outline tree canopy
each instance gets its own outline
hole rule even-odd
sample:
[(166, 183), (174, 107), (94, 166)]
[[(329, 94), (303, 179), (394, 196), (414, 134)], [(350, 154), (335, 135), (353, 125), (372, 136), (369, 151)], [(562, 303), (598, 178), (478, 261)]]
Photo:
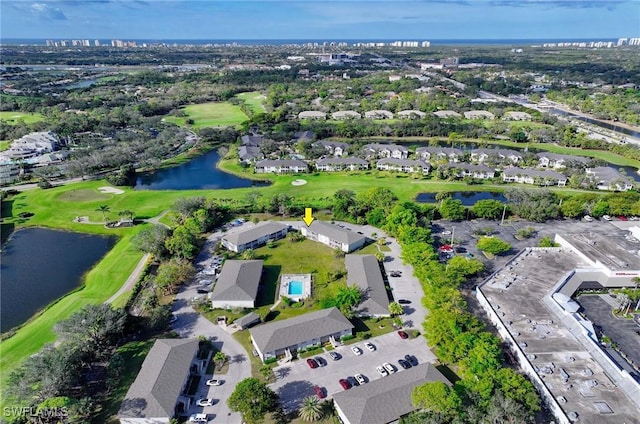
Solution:
[(230, 409), (241, 414), (245, 422), (249, 424), (255, 424), (261, 422), (267, 412), (274, 411), (278, 405), (278, 397), (266, 384), (255, 378), (246, 378), (238, 383), (227, 402)]

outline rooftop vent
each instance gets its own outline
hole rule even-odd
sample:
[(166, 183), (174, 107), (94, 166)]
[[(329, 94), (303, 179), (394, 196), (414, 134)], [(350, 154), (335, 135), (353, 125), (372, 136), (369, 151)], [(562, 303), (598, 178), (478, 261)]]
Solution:
[(594, 405), (600, 414), (613, 414), (614, 411), (611, 408), (606, 402), (594, 402)]

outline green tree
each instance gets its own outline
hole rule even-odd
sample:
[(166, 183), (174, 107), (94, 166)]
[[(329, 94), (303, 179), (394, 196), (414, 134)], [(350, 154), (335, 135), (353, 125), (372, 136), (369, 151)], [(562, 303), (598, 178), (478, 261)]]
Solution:
[(554, 219), (558, 217), (560, 213), (559, 206), (559, 200), (554, 192), (544, 189), (536, 190), (508, 189), (505, 194), (510, 206), (510, 210), (515, 214), (524, 219), (536, 222), (543, 222), (549, 219)]
[(158, 268), (155, 280), (155, 284), (166, 294), (175, 293), (179, 287), (189, 281), (194, 276), (196, 271), (195, 268), (191, 262), (187, 260), (178, 258), (172, 258), (170, 261), (162, 262)]
[(304, 421), (317, 421), (322, 418), (323, 414), (322, 407), (320, 401), (314, 396), (308, 396), (303, 399), (302, 404), (299, 410), (299, 417)]
[(220, 370), (224, 364), (228, 361), (228, 356), (224, 353), (221, 351), (217, 351), (219, 352), (216, 352), (213, 359), (217, 366), (218, 370)]
[(181, 225), (176, 228), (171, 236), (165, 240), (165, 246), (171, 254), (183, 258), (192, 259), (197, 249), (196, 242), (197, 244), (196, 237), (185, 227)]
[(466, 278), (477, 274), (481, 272), (485, 269), (484, 265), (481, 261), (474, 259), (470, 259), (463, 256), (455, 256), (448, 261), (445, 270), (446, 275), (454, 285), (457, 282), (463, 283)]
[(511, 249), (511, 245), (508, 243), (495, 236), (486, 236), (480, 238), (477, 243), (477, 249), (495, 255), (499, 255), (507, 252)]
[(538, 247), (555, 247), (560, 246), (556, 243), (555, 243), (551, 237), (552, 236), (545, 236), (541, 238), (538, 244)]
[(415, 407), (442, 414), (443, 417), (450, 419), (456, 416), (461, 411), (462, 401), (458, 394), (449, 386), (443, 382), (438, 381), (436, 382), (429, 382), (414, 388), (411, 395), (412, 402)]
[(141, 251), (153, 254), (155, 258), (159, 259), (165, 256), (167, 252), (165, 245), (165, 241), (169, 235), (169, 229), (160, 225), (153, 225), (150, 227), (144, 228), (133, 237), (132, 243)]
[(106, 223), (107, 219), (107, 214), (110, 210), (110, 207), (107, 205), (100, 205), (96, 210), (96, 211), (101, 212), (103, 216), (103, 219)]
[(379, 251), (375, 253), (375, 255), (376, 259), (380, 262), (384, 262), (386, 256), (383, 252)]
[(447, 198), (442, 201), (439, 210), (439, 212), (442, 218), (454, 221), (459, 221), (465, 219), (466, 210), (461, 201), (455, 199)]
[(255, 424), (261, 422), (267, 412), (274, 411), (278, 405), (278, 397), (266, 384), (255, 378), (246, 378), (238, 383), (233, 392), (227, 401), (228, 406), (232, 411), (240, 413), (247, 424)]
[(339, 287), (335, 296), (335, 300), (339, 306), (344, 305), (351, 307), (354, 307), (360, 303), (362, 299), (362, 294), (358, 286), (354, 285), (349, 286), (343, 286)]
[(244, 251), (243, 251), (241, 255), (242, 259), (247, 260), (252, 260), (256, 258), (256, 254), (254, 250), (252, 249), (248, 249)]
[(585, 202), (579, 196), (575, 196), (563, 200), (560, 210), (563, 216), (569, 218), (577, 218), (585, 214)]
[(260, 366), (260, 373), (263, 377), (265, 380), (269, 380), (269, 379), (273, 374), (273, 370), (271, 366), (267, 364)]
[(356, 194), (350, 190), (342, 189), (335, 192), (333, 198), (333, 206), (332, 210), (334, 218), (338, 220), (349, 220), (353, 218), (352, 214), (352, 210), (356, 203)]
[(470, 209), (475, 216), (480, 218), (497, 220), (501, 218), (502, 216), (505, 205), (501, 202), (497, 200), (491, 199), (484, 199), (476, 202)]
[(395, 316), (402, 315), (404, 312), (402, 305), (397, 302), (394, 301), (389, 304), (389, 312), (391, 316)]
[(525, 406), (530, 413), (534, 413), (540, 410), (540, 399), (533, 385), (526, 377), (510, 368), (502, 368), (493, 374), (497, 387), (506, 397), (515, 401)]

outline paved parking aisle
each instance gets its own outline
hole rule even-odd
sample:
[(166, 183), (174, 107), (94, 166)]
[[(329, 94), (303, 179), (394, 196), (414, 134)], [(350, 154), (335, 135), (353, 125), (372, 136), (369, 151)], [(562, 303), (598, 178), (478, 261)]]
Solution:
[[(306, 358), (274, 368), (277, 381), (269, 386), (279, 395), (283, 408), (287, 411), (296, 410), (305, 397), (314, 395), (313, 388), (316, 384), (324, 389), (330, 398), (333, 393), (342, 391), (339, 380), (359, 373), (366, 377), (367, 382), (383, 378), (376, 372), (376, 366), (388, 362), (395, 366), (398, 373), (403, 371), (397, 361), (407, 354), (415, 355), (419, 363), (434, 362), (437, 358), (428, 350), (425, 337), (419, 336), (414, 339), (403, 340), (399, 338), (398, 333), (394, 332), (373, 338), (368, 340), (377, 347), (373, 353), (364, 348), (364, 342), (339, 347), (334, 351), (343, 356), (340, 360), (332, 361), (326, 351), (313, 357), (321, 356), (327, 362), (327, 366), (311, 369), (306, 362)], [(364, 352), (358, 356), (351, 351), (351, 346), (358, 346)]]

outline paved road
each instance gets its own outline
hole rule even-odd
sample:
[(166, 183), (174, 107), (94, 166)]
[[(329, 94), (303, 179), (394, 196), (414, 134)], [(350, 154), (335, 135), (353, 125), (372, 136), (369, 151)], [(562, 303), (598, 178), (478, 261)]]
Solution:
[(141, 259), (134, 270), (132, 272), (127, 279), (125, 283), (117, 292), (104, 302), (109, 304), (116, 300), (121, 294), (132, 289), (135, 284), (140, 278), (140, 276), (144, 269), (151, 255), (147, 253)]
[[(304, 360), (299, 360), (274, 368), (277, 381), (269, 386), (279, 395), (283, 407), (287, 412), (297, 409), (304, 398), (313, 395), (313, 387), (317, 385), (324, 389), (330, 398), (333, 394), (344, 390), (339, 384), (339, 380), (359, 373), (364, 375), (368, 382), (382, 378), (376, 371), (376, 366), (386, 362), (393, 364), (399, 372), (403, 372), (397, 361), (406, 354), (414, 354), (420, 363), (436, 361), (435, 355), (427, 348), (426, 339), (421, 336), (414, 339), (401, 340), (395, 331), (369, 340), (376, 346), (376, 351), (370, 352), (364, 348), (364, 342), (340, 347), (334, 350), (343, 356), (339, 361), (332, 361), (327, 353), (315, 355), (324, 358), (327, 363), (325, 367), (310, 369)], [(353, 346), (359, 346), (363, 351), (362, 355), (357, 356), (349, 349)]]
[(197, 337), (202, 335), (210, 339), (215, 347), (231, 357), (227, 375), (215, 375), (226, 382), (222, 386), (205, 386), (206, 378), (203, 377), (195, 399), (206, 398), (213, 398), (218, 402), (210, 407), (192, 407), (188, 414), (201, 413), (208, 413), (210, 418), (215, 417), (214, 422), (234, 424), (242, 422), (240, 414), (230, 412), (227, 404), (227, 400), (233, 391), (238, 382), (251, 376), (251, 367), (248, 355), (244, 348), (227, 332), (199, 314), (190, 306), (189, 299), (194, 296), (195, 288), (188, 287), (177, 295), (172, 307), (173, 314), (178, 318), (172, 326), (182, 338)]

